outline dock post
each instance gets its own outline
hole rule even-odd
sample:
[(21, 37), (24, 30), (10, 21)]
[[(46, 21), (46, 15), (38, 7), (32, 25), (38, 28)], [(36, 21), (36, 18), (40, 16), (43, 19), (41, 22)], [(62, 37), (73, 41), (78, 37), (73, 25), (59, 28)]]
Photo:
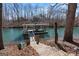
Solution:
[(18, 49), (21, 50), (22, 48), (20, 43), (18, 44), (17, 45)]
[(55, 41), (56, 45), (58, 41), (58, 37), (57, 26), (57, 22), (55, 22)]
[(38, 45), (39, 43), (39, 35), (35, 35), (35, 40)]
[[(35, 40), (37, 44), (39, 44), (39, 40), (40, 36), (38, 33), (35, 33)], [(34, 28), (37, 29), (34, 31), (38, 32), (39, 27)]]
[(28, 33), (26, 33), (24, 34), (24, 38), (26, 45), (26, 46), (30, 45), (30, 38)]

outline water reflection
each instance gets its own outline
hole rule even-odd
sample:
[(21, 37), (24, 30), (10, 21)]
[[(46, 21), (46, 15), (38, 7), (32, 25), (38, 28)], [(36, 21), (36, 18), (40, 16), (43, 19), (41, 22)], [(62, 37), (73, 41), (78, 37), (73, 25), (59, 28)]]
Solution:
[[(5, 44), (6, 44), (12, 41), (16, 42), (19, 41), (19, 42), (24, 40), (23, 34), (22, 30), (24, 29), (21, 28), (3, 28), (3, 40)], [(49, 33), (40, 35), (40, 38), (47, 39), (54, 38), (55, 36), (54, 28), (46, 28), (45, 30)], [(76, 38), (79, 39), (79, 27), (74, 27), (73, 35), (75, 39)], [(63, 37), (64, 35), (64, 28), (58, 28), (58, 37)], [(30, 32), (29, 35), (32, 36), (35, 34)]]

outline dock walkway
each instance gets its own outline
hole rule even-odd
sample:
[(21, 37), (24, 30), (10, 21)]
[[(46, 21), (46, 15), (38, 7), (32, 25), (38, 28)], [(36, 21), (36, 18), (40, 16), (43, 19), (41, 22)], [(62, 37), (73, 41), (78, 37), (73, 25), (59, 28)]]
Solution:
[[(61, 50), (59, 50), (55, 47), (51, 47), (44, 44), (40, 43), (37, 45), (33, 37), (30, 38), (31, 43), (30, 41), (31, 46), (35, 49), (40, 56), (63, 56), (70, 55), (65, 52)], [(71, 55), (73, 55), (72, 53)]]

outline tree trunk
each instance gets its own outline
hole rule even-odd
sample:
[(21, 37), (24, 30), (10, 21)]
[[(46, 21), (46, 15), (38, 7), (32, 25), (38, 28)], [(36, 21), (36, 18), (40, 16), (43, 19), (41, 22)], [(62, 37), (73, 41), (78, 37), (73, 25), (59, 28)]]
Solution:
[(64, 37), (64, 41), (72, 42), (73, 40), (73, 28), (74, 24), (75, 16), (77, 5), (77, 3), (69, 3), (68, 6), (68, 12), (67, 17), (65, 30)]
[(3, 49), (4, 49), (4, 47), (2, 37), (2, 3), (0, 3), (0, 50)]

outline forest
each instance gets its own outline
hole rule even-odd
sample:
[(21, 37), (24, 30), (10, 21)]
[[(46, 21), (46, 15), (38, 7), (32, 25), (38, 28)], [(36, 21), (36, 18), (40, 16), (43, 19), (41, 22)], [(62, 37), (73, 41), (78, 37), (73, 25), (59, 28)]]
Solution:
[[(17, 3), (15, 3), (11, 4), (13, 3), (10, 4), (6, 3), (8, 4), (3, 4), (3, 9), (2, 7), (3, 11), (3, 16), (2, 14), (3, 18), (3, 27), (23, 27), (21, 25), (24, 23), (36, 23), (34, 22), (39, 23), (44, 23), (42, 22), (50, 24), (50, 26), (55, 26), (53, 25), (55, 21), (58, 22), (58, 26), (63, 27), (61, 26), (65, 26), (66, 22), (66, 16), (68, 12), (68, 4), (65, 3), (59, 4), (58, 3), (54, 4), (56, 3), (52, 4), (53, 3), (49, 4), (43, 3), (47, 6), (43, 6), (42, 3), (40, 7), (40, 3), (38, 4), (34, 4), (26, 3), (28, 4), (23, 3), (25, 4)], [(73, 26), (79, 26), (79, 20), (78, 22), (79, 16), (79, 10), (78, 12), (79, 7), (78, 9), (79, 5), (77, 5), (77, 9), (75, 19), (75, 25)]]
[[(40, 34), (34, 34), (34, 39), (33, 36), (31, 40), (30, 38), (27, 37), (29, 37), (29, 36), (28, 32), (27, 34), (25, 34), (28, 39), (26, 39), (25, 38), (25, 42), (26, 46), (22, 49), (20, 48), (22, 48), (21, 43), (17, 44), (16, 43), (14, 47), (14, 45), (8, 48), (9, 49), (13, 49), (11, 50), (12, 51), (8, 50), (7, 54), (12, 55), (10, 54), (15, 53), (17, 54), (12, 54), (15, 55), (41, 55), (39, 56), (46, 55), (52, 55), (56, 53), (53, 53), (57, 51), (56, 55), (58, 53), (59, 55), (63, 55), (63, 53), (66, 57), (66, 55), (69, 56), (71, 52), (72, 55), (75, 55), (75, 52), (73, 51), (76, 51), (76, 56), (78, 51), (79, 53), (79, 37), (78, 40), (75, 40), (73, 37), (74, 31), (73, 33), (74, 27), (77, 27), (78, 29), (79, 25), (79, 4), (75, 3), (42, 3), (44, 4), (39, 3), (35, 4), (35, 3), (30, 4), (32, 3), (22, 3), (24, 4), (20, 3), (0, 3), (0, 49), (0, 53), (2, 53), (1, 51), (4, 51), (4, 53), (7, 48), (6, 49), (4, 45), (3, 34), (3, 29), (6, 28), (22, 28), (22, 24), (43, 24), (45, 23), (50, 25), (47, 27), (51, 27), (55, 30), (53, 31), (55, 36), (56, 37), (52, 38), (52, 39), (47, 41), (48, 40), (44, 40), (44, 41), (40, 39)], [(64, 29), (63, 39), (61, 43), (58, 42), (62, 40), (59, 40), (59, 36), (57, 31), (59, 28), (59, 27), (61, 28), (62, 26), (65, 30)], [(39, 28), (36, 29), (35, 27), (36, 31), (40, 30), (39, 29)], [(13, 33), (11, 30), (11, 34)], [(14, 37), (14, 36), (15, 35), (11, 36)], [(35, 33), (34, 30), (33, 32)], [(53, 39), (54, 39), (54, 41), (52, 40)], [(58, 50), (53, 50), (56, 49)], [(6, 32), (8, 32), (7, 30)], [(60, 32), (59, 34), (61, 34)], [(66, 41), (66, 45), (65, 43)], [(17, 51), (18, 53), (16, 53)], [(73, 46), (74, 45), (76, 46)], [(69, 49), (71, 50), (68, 50)], [(28, 52), (29, 51), (31, 52)], [(31, 53), (33, 54), (30, 54)]]

